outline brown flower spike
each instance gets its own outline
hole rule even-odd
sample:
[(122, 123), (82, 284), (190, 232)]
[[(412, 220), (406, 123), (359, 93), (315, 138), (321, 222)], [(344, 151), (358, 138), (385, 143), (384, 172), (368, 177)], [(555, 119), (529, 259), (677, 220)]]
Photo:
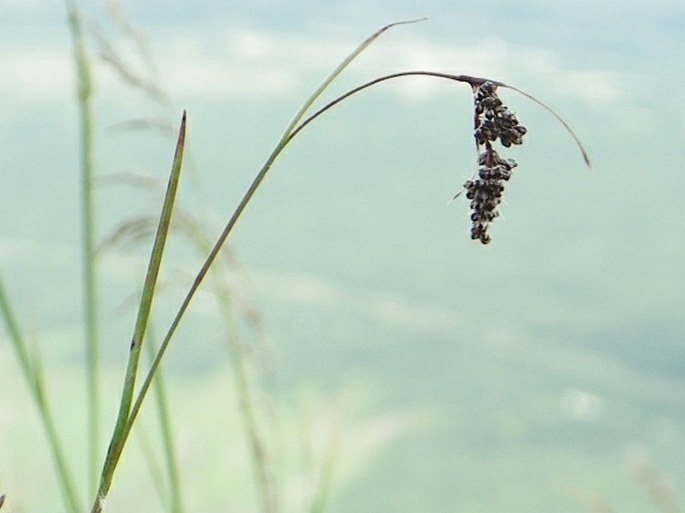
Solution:
[(466, 197), (470, 200), (471, 216), (471, 238), (485, 244), (492, 240), (488, 232), (489, 225), (499, 214), (497, 207), (501, 202), (504, 189), (504, 183), (510, 179), (513, 170), (518, 164), (512, 159), (503, 159), (493, 148), (492, 144), (499, 140), (500, 144), (505, 147), (522, 144), (523, 138), (527, 131), (525, 127), (519, 124), (517, 117), (506, 107), (496, 93), (497, 86), (491, 82), (487, 81), (473, 86), (474, 96), (474, 136), (478, 151), (478, 175), (471, 180), (466, 181), (463, 186), (466, 191)]

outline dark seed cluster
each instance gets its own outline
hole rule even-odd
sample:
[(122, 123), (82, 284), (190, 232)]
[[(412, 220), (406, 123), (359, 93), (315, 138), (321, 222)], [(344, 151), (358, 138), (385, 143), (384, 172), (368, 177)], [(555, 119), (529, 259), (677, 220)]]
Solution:
[(513, 159), (503, 159), (493, 148), (491, 144), (499, 140), (500, 144), (505, 147), (522, 144), (523, 137), (526, 133), (526, 128), (519, 124), (517, 117), (506, 107), (496, 93), (497, 86), (491, 82), (485, 82), (474, 87), (475, 119), (474, 137), (478, 148), (478, 175), (464, 184), (466, 196), (470, 201), (471, 215), (471, 238), (485, 244), (489, 243), (491, 238), (488, 232), (489, 225), (499, 214), (497, 207), (501, 203), (505, 182), (511, 178), (512, 171), (517, 165)]
[(486, 82), (475, 89), (475, 112), (477, 121), (474, 136), (478, 145), (483, 145), (487, 142), (495, 142), (498, 138), (504, 147), (509, 147), (513, 144), (522, 144), (522, 139), (527, 130), (524, 126), (520, 125), (516, 116), (503, 103), (496, 93), (496, 86), (491, 82)]
[(487, 231), (489, 225), (499, 214), (497, 207), (500, 203), (504, 189), (503, 181), (509, 181), (513, 169), (518, 164), (512, 159), (503, 160), (494, 150), (485, 150), (479, 156), (479, 166), (478, 177), (467, 181), (464, 185), (466, 196), (470, 201), (472, 227), (471, 228), (471, 238), (480, 240), (484, 244), (489, 243), (491, 239)]

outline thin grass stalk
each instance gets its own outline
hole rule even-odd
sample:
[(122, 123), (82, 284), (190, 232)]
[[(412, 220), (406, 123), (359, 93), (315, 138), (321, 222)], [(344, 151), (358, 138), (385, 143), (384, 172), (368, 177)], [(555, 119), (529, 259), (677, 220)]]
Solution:
[[(256, 176), (209, 253), (199, 271), (168, 330), (132, 410), (131, 422), (133, 422), (157, 367), (176, 329), (196, 292), (233, 228), (275, 161), (286, 146), (310, 123), (336, 105), (355, 94), (376, 84), (393, 79), (408, 76), (428, 76), (476, 85), (489, 81), (499, 86), (509, 88), (527, 97), (550, 112), (572, 136), (581, 153), (586, 164), (590, 168), (590, 160), (587, 152), (571, 127), (553, 110), (541, 101), (529, 94), (501, 82), (469, 76), (427, 71), (410, 71), (396, 73), (378, 78), (354, 88), (331, 101), (305, 119), (303, 119), (308, 109), (323, 92), (326, 87), (343, 71), (344, 67), (338, 66), (334, 71), (305, 103), (306, 108), (301, 108)], [(363, 43), (343, 62), (346, 65), (381, 34), (386, 30), (401, 23), (412, 23), (422, 20), (412, 20), (388, 25), (377, 32)]]
[[(257, 405), (252, 392), (247, 368), (248, 363), (240, 342), (234, 320), (230, 291), (225, 285), (225, 277), (217, 273), (225, 271), (224, 265), (212, 268), (215, 275), (213, 282), (217, 284), (215, 294), (219, 302), (226, 325), (226, 337), (233, 368), (232, 377), (238, 402), (241, 421), (252, 456), (252, 461), (259, 498), (263, 510), (279, 510), (277, 490), (270, 463), (271, 458), (256, 413)], [(159, 386), (163, 381), (163, 374), (161, 370), (152, 384), (158, 411), (161, 415), (160, 422), (162, 434), (162, 442), (166, 447), (165, 451), (169, 455), (168, 472), (174, 472), (166, 478), (179, 493), (179, 497), (169, 499), (169, 503), (181, 504), (180, 490), (178, 486), (177, 469), (173, 447), (165, 390)], [(177, 207), (174, 227), (185, 235), (196, 247), (201, 255), (205, 255), (211, 248), (212, 241), (203, 235), (202, 225)], [(142, 240), (151, 235), (156, 219), (148, 217), (131, 220), (120, 226), (116, 232), (104, 242), (104, 246), (113, 245), (125, 238)], [(153, 337), (152, 326), (148, 330), (146, 347), (152, 359), (156, 353), (155, 345), (150, 342)], [(152, 455), (148, 446), (144, 445), (147, 454)], [(132, 185), (141, 186), (140, 182)], [(165, 499), (169, 495), (165, 491)], [(176, 512), (176, 506), (171, 506)]]
[(103, 504), (111, 486), (113, 476), (130, 432), (129, 418), (131, 414), (131, 409), (142, 345), (148, 322), (160, 267), (174, 206), (182, 165), (185, 142), (186, 124), (186, 115), (184, 111), (182, 119), (170, 176), (146, 275), (129, 352), (129, 359), (125, 375), (119, 412), (102, 471), (97, 495), (91, 511), (95, 513), (102, 511)]
[(336, 67), (333, 71), (321, 84), (302, 105), (285, 131), (284, 136), (279, 143), (287, 143), (286, 139), (289, 135), (302, 119), (316, 101), (330, 85), (344, 70), (352, 61), (385, 32), (391, 28), (401, 25), (417, 23), (426, 20), (427, 17), (391, 23), (383, 27), (371, 35), (364, 41)]
[(32, 396), (37, 406), (40, 418), (46, 433), (48, 443), (56, 469), (65, 508), (71, 513), (80, 513), (80, 502), (74, 480), (52, 415), (46, 393), (43, 372), (37, 361), (32, 362), (26, 341), (20, 329), (4, 287), (3, 279), (0, 279), (0, 311), (3, 317), (22, 372), (28, 384)]
[[(330, 102), (303, 121), (304, 116), (309, 109), (345, 67), (380, 35), (389, 28), (404, 23), (412, 23), (418, 20), (389, 24), (379, 30), (355, 49), (329, 76), (304, 103), (284, 132), (281, 138), (255, 177), (222, 231), (199, 270), (170, 325), (132, 407), (122, 435), (123, 439), (127, 437), (136, 419), (156, 371), (167, 348), (191, 301), (215, 260), (235, 225), (274, 163), (291, 140), (315, 119), (345, 99), (367, 88), (384, 81), (406, 76), (429, 76), (467, 83), (473, 87), (483, 84), (487, 81), (502, 87), (510, 87), (504, 83), (465, 75), (457, 75), (427, 71), (411, 71), (396, 73), (375, 79), (349, 91)], [(536, 102), (554, 115), (570, 133), (580, 150), (587, 165), (591, 165), (586, 151), (575, 134), (559, 115), (546, 105), (530, 95), (515, 88), (510, 88)]]
[[(182, 488), (179, 475), (179, 471), (173, 433), (171, 425), (171, 417), (169, 411), (169, 405), (166, 392), (166, 387), (163, 374), (160, 370), (154, 384), (154, 390), (158, 415), (158, 421), (160, 430), (165, 466), (169, 488), (169, 494), (168, 498), (171, 510), (171, 513), (183, 513), (184, 510), (181, 492)], [(150, 359), (154, 358), (156, 352), (156, 348), (152, 343), (148, 342), (147, 346)], [(152, 338), (151, 330), (149, 330), (148, 340)]]
[(156, 452), (153, 441), (143, 427), (138, 429), (136, 442), (142, 454), (142, 457), (148, 470), (148, 473), (159, 498), (159, 502), (163, 511), (167, 510), (170, 504), (169, 497), (168, 484), (165, 471), (162, 467), (163, 463)]
[(304, 511), (305, 507), (305, 502), (309, 501), (309, 506), (311, 506), (311, 501), (316, 489), (314, 482), (313, 430), (311, 414), (309, 405), (305, 403), (301, 408), (297, 417), (297, 430), (299, 445), (299, 457), (300, 471), (303, 477), (301, 493), (302, 503), (299, 508)]
[[(484, 84), (486, 80), (467, 76), (424, 71), (409, 71), (381, 77), (345, 93), (302, 121), (307, 112), (324, 91), (353, 60), (378, 37), (389, 28), (404, 23), (413, 23), (419, 19), (387, 25), (375, 33), (355, 49), (327, 78), (304, 103), (291, 122), (255, 177), (206, 257), (174, 317), (171, 323), (134, 402), (132, 402), (138, 357), (148, 315), (154, 287), (149, 288), (147, 278), (141, 303), (141, 314), (145, 309), (143, 304), (148, 303), (142, 324), (137, 322), (133, 341), (120, 412), (104, 468), (98, 497), (92, 511), (96, 513), (102, 510), (102, 505), (110, 486), (113, 473), (124, 445), (135, 421), (163, 356), (192, 299), (200, 286), (237, 222), (274, 163), (285, 148), (300, 131), (315, 119), (345, 99), (375, 84), (401, 76), (422, 75), (437, 77), (467, 83), (474, 87)], [(540, 101), (516, 88), (511, 88), (541, 105), (555, 116), (571, 134), (579, 147), (588, 166), (590, 165), (587, 155), (579, 140), (562, 118)], [(497, 86), (510, 87), (500, 82), (487, 80)], [(151, 295), (146, 299), (146, 291)]]
[(85, 351), (86, 357), (86, 384), (88, 435), (88, 474), (91, 490), (94, 491), (97, 484), (97, 467), (99, 455), (99, 430), (100, 408), (99, 399), (98, 360), (99, 348), (97, 322), (98, 303), (97, 298), (97, 287), (95, 267), (95, 220), (93, 194), (93, 177), (94, 173), (93, 154), (93, 129), (92, 86), (91, 67), (83, 35), (82, 24), (75, 0), (65, 0), (73, 46), (74, 58), (78, 82), (78, 100), (80, 120), (81, 160), (81, 213), (83, 237), (82, 242), (83, 266)]
[(306, 100), (284, 132), (282, 136), (255, 177), (208, 254), (182, 302), (165, 336), (132, 408), (127, 429), (131, 428), (141, 407), (157, 368), (174, 334), (190, 303), (238, 220), (278, 157), (291, 140), (296, 128), (309, 109), (327, 88), (359, 54), (388, 29), (399, 25), (419, 22), (426, 18), (390, 23), (374, 33), (362, 43), (347, 57), (336, 68)]
[[(263, 513), (275, 513), (279, 508), (276, 484), (269, 470), (269, 454), (259, 428), (257, 417), (255, 413), (255, 403), (247, 374), (244, 352), (241, 347), (237, 336), (229, 333), (228, 340), (231, 356), (232, 373), (238, 399), (243, 425), (250, 447), (257, 483)], [(231, 306), (224, 295), (220, 295), (221, 306), (224, 311), (224, 318), (229, 319), (231, 315)]]
[(326, 509), (331, 489), (332, 480), (339, 447), (339, 426), (335, 425), (332, 432), (325, 451), (323, 463), (320, 474), (319, 482), (312, 499), (310, 513), (324, 513)]
[[(235, 388), (244, 431), (252, 454), (252, 460), (261, 508), (264, 513), (272, 513), (280, 509), (277, 487), (270, 463), (271, 458), (264, 439), (255, 410), (256, 405), (248, 377), (246, 357), (240, 342), (236, 327), (232, 321), (234, 319), (232, 306), (229, 296), (229, 292), (223, 285), (222, 279), (218, 276), (216, 295), (222, 311), (222, 316), (226, 323), (227, 341), (229, 348), (231, 359), (233, 381)], [(211, 249), (211, 241), (203, 236), (199, 229), (195, 229), (189, 224), (186, 230), (187, 236), (197, 245), (199, 250), (204, 254)], [(225, 268), (214, 266), (214, 274)]]
[(490, 82), (497, 86), (510, 89), (526, 97), (546, 110), (556, 118), (573, 139), (580, 152), (587, 167), (591, 169), (591, 162), (588, 153), (577, 135), (567, 122), (553, 109), (532, 95), (522, 90), (499, 81), (478, 77), (420, 70), (414, 70), (395, 73), (379, 77), (358, 86), (330, 101), (300, 123), (290, 134), (288, 142), (313, 121), (333, 107), (352, 96), (379, 83), (399, 78), (413, 76), (425, 76), (450, 80), (475, 86)]

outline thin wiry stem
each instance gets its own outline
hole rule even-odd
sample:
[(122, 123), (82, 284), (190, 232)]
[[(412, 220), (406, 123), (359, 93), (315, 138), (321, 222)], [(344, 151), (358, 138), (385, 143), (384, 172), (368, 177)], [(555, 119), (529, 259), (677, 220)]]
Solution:
[[(510, 87), (503, 83), (481, 78), (428, 71), (407, 71), (380, 77), (355, 88), (333, 100), (304, 120), (306, 113), (323, 92), (354, 58), (386, 30), (401, 23), (412, 23), (419, 20), (389, 24), (375, 33), (360, 45), (328, 77), (303, 104), (258, 172), (224, 227), (201, 266), (187, 292), (170, 325), (138, 394), (123, 425), (117, 426), (122, 429), (118, 434), (119, 439), (124, 443), (130, 433), (160, 363), (174, 335), (192, 300), (242, 214), (278, 157), (293, 138), (314, 120), (339, 103), (355, 94), (376, 84), (396, 78), (420, 75), (452, 80), (469, 84), (473, 87), (488, 82), (503, 87)], [(571, 134), (578, 145), (588, 166), (587, 154), (578, 139), (568, 125), (553, 111), (543, 103), (518, 89), (511, 88), (533, 100), (554, 114)], [(101, 504), (96, 504), (92, 511), (96, 513), (101, 510)], [(104, 493), (99, 497), (104, 500)]]
[(363, 42), (346, 58), (345, 58), (304, 103), (298, 111), (288, 127), (286, 129), (284, 133), (284, 139), (291, 135), (294, 129), (314, 103), (329, 86), (340, 74), (356, 57), (385, 32), (391, 28), (401, 25), (410, 24), (426, 21), (426, 17), (397, 22), (386, 25), (369, 37)]
[[(331, 101), (305, 119), (304, 115), (314, 101), (332, 81), (329, 77), (305, 103), (305, 107), (301, 108), (268, 158), (263, 166), (257, 174), (210, 251), (189, 289), (170, 326), (131, 412), (130, 424), (132, 424), (159, 363), (170, 341), (196, 292), (241, 215), (284, 148), (310, 123), (339, 103), (359, 92), (382, 82), (402, 77), (413, 76), (426, 76), (467, 83), (473, 87), (489, 81), (498, 86), (509, 88), (531, 99), (553, 114), (569, 132), (578, 146), (587, 165), (591, 166), (586, 152), (579, 139), (567, 123), (549, 107), (532, 96), (516, 88), (511, 87), (502, 82), (466, 75), (459, 75), (430, 71), (415, 70), (395, 73), (377, 78), (352, 89)], [(350, 57), (355, 57), (379, 35), (389, 28), (399, 24), (395, 23), (381, 29), (359, 46)], [(337, 76), (342, 70), (341, 64), (331, 76)], [(342, 63), (346, 66), (353, 59), (349, 58)], [(413, 20), (405, 23), (412, 23), (422, 20)]]
[(86, 379), (88, 418), (88, 447), (89, 481), (94, 491), (97, 481), (97, 467), (99, 448), (98, 440), (100, 411), (98, 373), (97, 288), (95, 268), (95, 250), (93, 184), (94, 165), (93, 160), (93, 130), (92, 87), (91, 68), (83, 36), (81, 19), (74, 0), (66, 0), (66, 4), (73, 45), (74, 58), (78, 81), (78, 100), (80, 120), (81, 160), (81, 190), (83, 243), (82, 241), (83, 261), (84, 310), (85, 315)]
[(343, 60), (312, 94), (307, 98), (258, 172), (220, 234), (199, 270), (180, 306), (163, 340), (156, 356), (141, 387), (137, 398), (132, 407), (126, 429), (125, 436), (127, 436), (135, 420), (161, 360), (176, 330), (193, 298), (238, 220), (253, 197), (274, 163), (291, 140), (298, 125), (309, 109), (327, 88), (355, 58), (382, 34), (389, 29), (399, 25), (418, 22), (424, 20), (424, 18), (393, 23), (385, 26), (373, 34), (358, 46), (348, 57)]
[[(260, 429), (255, 409), (255, 401), (248, 377), (246, 365), (246, 359), (237, 336), (229, 335), (228, 340), (229, 348), (231, 352), (232, 374), (238, 397), (244, 430), (250, 446), (260, 499), (263, 513), (276, 513), (279, 509), (279, 503), (275, 481), (269, 467), (270, 455)], [(224, 318), (229, 318), (231, 314), (231, 306), (225, 295), (219, 295)]]
[(588, 168), (591, 168), (591, 163), (589, 155), (575, 132), (559, 114), (550, 107), (533, 96), (515, 87), (509, 85), (492, 82), (503, 87), (508, 88), (522, 95), (536, 103), (553, 115), (562, 125), (574, 140), (579, 149)]
[[(237, 327), (234, 323), (233, 301), (231, 292), (228, 288), (224, 278), (216, 273), (226, 270), (224, 266), (217, 268), (216, 263), (214, 268), (216, 287), (215, 293), (226, 324), (226, 337), (232, 368), (232, 376), (238, 401), (243, 427), (251, 452), (254, 472), (262, 513), (277, 513), (280, 509), (280, 501), (277, 484), (273, 470), (273, 457), (270, 449), (263, 434), (263, 428), (264, 424), (259, 422), (255, 394), (248, 375), (248, 360), (241, 342)], [(204, 254), (210, 249), (212, 241), (204, 236), (199, 228), (189, 226), (187, 232), (189, 237)], [(257, 327), (253, 312), (246, 315), (253, 328)]]
[(8, 332), (10, 341), (14, 347), (23, 374), (28, 383), (31, 394), (37, 406), (40, 418), (46, 432), (48, 442), (55, 464), (57, 474), (63, 495), (65, 508), (71, 513), (78, 513), (80, 509), (80, 503), (72, 474), (68, 466), (66, 455), (59, 437), (57, 427), (50, 409), (45, 387), (45, 381), (41, 368), (36, 360), (32, 361), (27, 344), (12, 309), (10, 301), (5, 291), (2, 279), (0, 279), (0, 312), (5, 322)]
[(403, 77), (414, 76), (425, 76), (445, 79), (463, 83), (467, 83), (473, 87), (478, 86), (486, 82), (490, 82), (499, 87), (508, 88), (522, 95), (531, 100), (552, 114), (562, 125), (571, 136), (578, 147), (587, 166), (591, 167), (589, 156), (579, 138), (567, 122), (557, 113), (547, 105), (535, 97), (518, 88), (510, 86), (505, 83), (494, 80), (466, 75), (457, 75), (446, 73), (432, 71), (416, 70), (410, 70), (391, 74), (376, 78), (352, 89), (332, 100), (305, 119), (291, 132), (289, 140), (293, 138), (302, 130), (313, 121), (321, 115), (341, 102), (354, 95), (379, 83)]
[[(180, 480), (180, 475), (171, 422), (171, 417), (166, 392), (166, 387), (161, 372), (154, 385), (155, 395), (158, 413), (158, 418), (166, 470), (169, 488), (169, 494), (168, 498), (171, 513), (183, 513), (182, 486)], [(148, 354), (152, 359), (156, 351), (152, 343), (148, 342)]]
[(333, 470), (334, 470), (339, 448), (340, 428), (336, 419), (335, 425), (332, 427), (332, 431), (324, 453), (323, 464), (320, 471), (320, 481), (314, 493), (309, 511), (312, 513), (324, 513), (326, 509), (333, 479)]

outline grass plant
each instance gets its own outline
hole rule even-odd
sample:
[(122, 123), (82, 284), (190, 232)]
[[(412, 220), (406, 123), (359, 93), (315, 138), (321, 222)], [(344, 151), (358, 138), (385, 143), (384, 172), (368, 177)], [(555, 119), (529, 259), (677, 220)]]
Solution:
[[(323, 107), (309, 117), (305, 117), (307, 113), (323, 93), (354, 59), (386, 31), (395, 26), (422, 21), (418, 19), (389, 24), (374, 33), (357, 47), (351, 54), (340, 63), (322, 83), (304, 102), (257, 174), (212, 247), (176, 313), (156, 355), (134, 403), (130, 404), (134, 381), (138, 363), (131, 365), (127, 371), (127, 398), (122, 403), (118, 424), (110, 444), (110, 449), (96, 500), (92, 508), (92, 513), (100, 512), (110, 487), (113, 474), (125, 441), (134, 423), (161, 361), (174, 335), (192, 300), (240, 217), (276, 161), (286, 147), (302, 129), (331, 108), (360, 91), (384, 81), (405, 76), (422, 75), (467, 83), (477, 92), (486, 84), (493, 92), (498, 86), (509, 87), (504, 83), (483, 78), (479, 78), (463, 75), (452, 75), (427, 71), (409, 71), (381, 77), (348, 91)], [(265, 512), (270, 513), (273, 509), (265, 475), (259, 475), (262, 481), (263, 507)], [(501, 131), (496, 131), (486, 137), (486, 141), (502, 140), (504, 145), (508, 146), (505, 133)], [(589, 167), (589, 157), (572, 130), (562, 121), (564, 126), (568, 129), (581, 150), (585, 162)], [(249, 406), (251, 402), (241, 402), (246, 417), (250, 419)], [(490, 240), (479, 233), (477, 237), (484, 243)], [(528, 97), (552, 111), (538, 100), (524, 92)], [(240, 377), (243, 371), (237, 366), (234, 370)], [(140, 334), (140, 344), (144, 333), (144, 325)], [(133, 348), (137, 347), (138, 339), (134, 338)], [(477, 130), (481, 121), (476, 115)], [(255, 457), (259, 459), (260, 451), (256, 450)], [(515, 143), (522, 143), (520, 137)], [(483, 201), (491, 201), (489, 197)]]
[[(101, 434), (99, 396), (97, 270), (95, 264), (95, 215), (93, 197), (93, 151), (92, 66), (83, 32), (84, 24), (74, 0), (65, 0), (73, 44), (80, 117), (84, 299), (84, 331), (86, 362), (88, 457), (89, 464), (88, 491), (94, 496), (90, 508), (91, 513), (101, 513), (113, 483), (120, 459), (150, 389), (155, 390), (169, 492), (169, 508), (174, 513), (182, 513), (181, 481), (174, 453), (174, 443), (165, 389), (158, 376), (161, 362), (196, 293), (209, 274), (239, 219), (279, 157), (297, 135), (338, 104), (369, 88), (390, 80), (420, 76), (430, 79), (446, 80), (470, 86), (474, 94), (474, 135), (477, 151), (478, 175), (464, 184), (465, 196), (470, 200), (472, 225), (471, 238), (486, 244), (490, 239), (488, 228), (497, 215), (504, 187), (517, 163), (500, 157), (493, 147), (497, 143), (506, 148), (513, 144), (522, 144), (526, 130), (497, 96), (497, 88), (510, 88), (544, 107), (567, 129), (578, 146), (587, 165), (591, 163), (577, 136), (560, 116), (534, 97), (525, 92), (496, 80), (425, 70), (409, 70), (379, 77), (355, 87), (315, 110), (322, 95), (360, 54), (389, 29), (424, 20), (416, 19), (388, 24), (372, 34), (343, 59), (304, 101), (288, 124), (214, 242), (208, 245), (206, 256), (158, 346), (153, 352), (147, 334), (166, 242), (171, 232), (171, 221), (176, 212), (175, 199), (183, 166), (186, 132), (186, 116), (184, 112), (180, 123), (170, 175), (156, 229), (132, 335), (116, 420), (99, 476), (95, 470), (100, 460), (99, 438)], [(45, 378), (37, 359), (31, 355), (3, 285), (0, 279), (0, 309), (18, 360), (45, 429), (63, 493), (64, 508), (71, 513), (81, 513), (83, 506), (47, 401)], [(245, 358), (237, 340), (229, 336), (233, 377), (239, 400), (239, 407), (254, 467), (261, 512), (277, 513), (279, 508), (278, 488), (261, 426)], [(337, 447), (335, 435), (330, 441), (310, 507), (311, 513), (322, 513), (326, 508)], [(155, 84), (132, 74), (103, 39), (105, 60), (130, 84), (145, 90), (157, 101), (165, 101), (166, 96)], [(144, 344), (148, 344), (151, 363), (140, 385), (140, 360)], [(221, 309), (226, 319), (231, 317), (232, 307), (225, 294), (219, 294), (223, 299)], [(136, 33), (120, 17), (114, 16), (122, 30), (132, 37)]]

